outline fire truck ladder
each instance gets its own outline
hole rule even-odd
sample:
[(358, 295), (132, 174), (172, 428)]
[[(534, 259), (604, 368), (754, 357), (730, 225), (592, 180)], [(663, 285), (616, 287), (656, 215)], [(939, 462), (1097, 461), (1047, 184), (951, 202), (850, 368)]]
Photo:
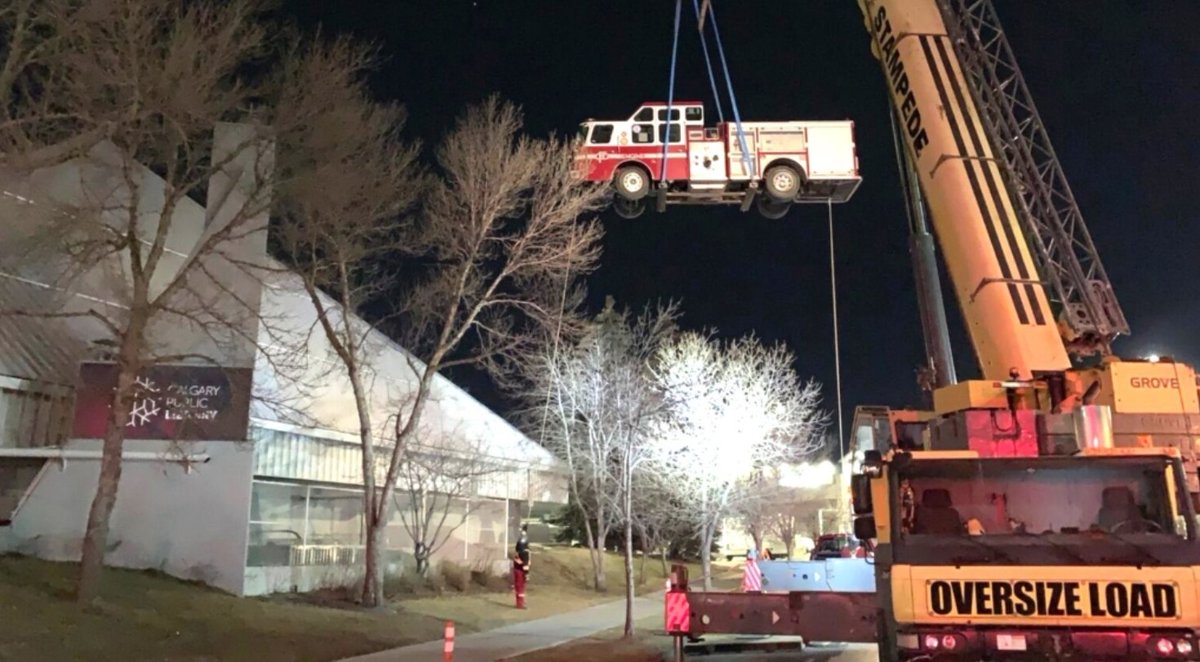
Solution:
[[(714, 37), (734, 119), (743, 165), (747, 173), (754, 172), (752, 166), (754, 158), (749, 153), (738, 106), (718, 27), (712, 0), (704, 0), (703, 11), (698, 0), (692, 0), (703, 52), (719, 120), (723, 123), (724, 117), (704, 29), (707, 18), (711, 15)], [(673, 101), (682, 0), (676, 1), (673, 35), (673, 42), (669, 75), (666, 117), (670, 123)], [(668, 194), (668, 183), (666, 179), (668, 152), (670, 134), (668, 129), (664, 137), (663, 154), (656, 193), (656, 210), (661, 213), (666, 210)], [(741, 211), (748, 211), (758, 189), (751, 185), (741, 202)]]
[(952, 44), (962, 64), (970, 92), (981, 111), (984, 126), (998, 159), (1023, 227), (1033, 239), (1041, 273), (1053, 289), (1053, 299), (1066, 326), (1064, 342), (1075, 357), (1110, 353), (1112, 340), (1130, 330), (1036, 107), (990, 0), (939, 0), (938, 4)]

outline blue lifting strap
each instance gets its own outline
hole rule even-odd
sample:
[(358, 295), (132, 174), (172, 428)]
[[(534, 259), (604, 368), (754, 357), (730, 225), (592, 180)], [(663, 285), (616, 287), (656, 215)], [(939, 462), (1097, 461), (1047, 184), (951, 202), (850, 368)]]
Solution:
[(709, 9), (719, 56), (725, 76), (726, 82), (740, 147), (742, 152), (742, 159), (747, 175), (752, 177), (754, 172), (751, 166), (750, 156), (747, 146), (729, 70), (725, 57), (715, 14), (715, 2), (710, 2)]
[(663, 156), (660, 168), (659, 182), (666, 182), (668, 151), (671, 135), (670, 127), (672, 126), (671, 119), (678, 48), (681, 8), (681, 0), (677, 0), (675, 11), (673, 44), (669, 77), (669, 88), (668, 92), (666, 122), (663, 126), (664, 130), (662, 138), (663, 142)]
[[(698, 30), (711, 88), (716, 108), (717, 116), (719, 122), (724, 123), (724, 118), (723, 111), (707, 42), (703, 25), (698, 25)], [(701, 18), (700, 13), (699, 0), (692, 0), (693, 5), (698, 24)]]

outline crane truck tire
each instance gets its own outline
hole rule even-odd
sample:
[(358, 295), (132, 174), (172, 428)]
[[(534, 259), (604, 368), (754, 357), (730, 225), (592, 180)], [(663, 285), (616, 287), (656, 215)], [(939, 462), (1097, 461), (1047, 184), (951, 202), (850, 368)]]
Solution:
[(802, 176), (796, 168), (788, 164), (771, 165), (766, 171), (764, 176), (766, 192), (771, 199), (777, 202), (789, 202), (795, 199), (801, 188)]
[(765, 218), (774, 220), (782, 218), (787, 214), (790, 209), (790, 204), (786, 202), (778, 202), (770, 200), (760, 195), (756, 201), (756, 207), (759, 214)]
[(633, 165), (627, 165), (617, 169), (614, 176), (613, 184), (619, 196), (627, 200), (634, 201), (640, 200), (646, 196), (650, 188), (650, 181), (648, 173), (640, 167)]

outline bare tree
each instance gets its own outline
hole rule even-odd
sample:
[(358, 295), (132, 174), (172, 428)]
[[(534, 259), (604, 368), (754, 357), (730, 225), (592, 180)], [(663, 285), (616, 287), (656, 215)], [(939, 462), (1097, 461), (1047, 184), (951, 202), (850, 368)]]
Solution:
[(590, 369), (586, 361), (587, 356), (569, 348), (561, 352), (552, 344), (547, 344), (535, 359), (535, 366), (530, 370), (532, 387), (525, 395), (531, 402), (535, 428), (540, 428), (542, 443), (564, 463), (567, 471), (570, 498), (582, 515), (586, 546), (592, 566), (593, 588), (600, 593), (608, 590), (603, 548), (616, 519), (612, 503), (617, 481), (609, 465), (616, 449), (616, 439), (603, 424), (607, 412), (598, 411), (605, 405), (603, 376)]
[[(299, 88), (309, 56), (329, 67), (355, 68), (355, 63), (295, 47), (282, 60), (269, 46), (276, 31), (262, 16), (256, 0), (169, 2), (154, 0), (49, 0), (20, 2), (0, 15), (11, 38), (0, 78), (8, 104), (0, 131), (4, 167), (38, 187), (40, 168), (75, 157), (75, 199), (63, 200), (38, 192), (43, 224), (27, 239), (40, 241), (40, 251), (28, 250), (29, 242), (6, 242), (6, 248), (22, 247), (23, 255), (7, 254), (15, 273), (38, 272), (63, 292), (103, 290), (105, 298), (66, 297), (61, 309), (9, 310), (9, 314), (30, 314), (91, 320), (93, 334), (112, 347), (117, 376), (105, 431), (99, 481), (85, 530), (78, 598), (85, 604), (97, 595), (111, 515), (121, 474), (122, 445), (141, 370), (151, 365), (184, 361), (216, 362), (255, 351), (259, 330), (259, 290), (243, 286), (257, 277), (275, 185), (324, 159), (325, 142), (294, 142), (311, 135), (314, 121), (328, 125), (327, 106), (310, 100), (329, 91), (327, 86)], [(208, 198), (204, 228), (181, 227), (182, 209)], [(185, 328), (196, 340), (182, 343)]]
[(795, 550), (795, 537), (800, 534), (803, 521), (803, 516), (797, 508), (786, 505), (777, 510), (770, 518), (768, 522), (768, 529), (784, 543), (786, 557), (791, 560)]
[(696, 333), (686, 333), (662, 349), (655, 359), (655, 376), (660, 389), (667, 395), (670, 415), (655, 439), (656, 471), (671, 477), (682, 503), (686, 503), (695, 535), (699, 538), (705, 589), (711, 589), (711, 547), (721, 521), (753, 494), (753, 477), (760, 469), (796, 460), (814, 451), (829, 416), (819, 408), (819, 385), (801, 382), (792, 367), (792, 354), (781, 346), (767, 348), (751, 337), (722, 344)]
[[(354, 398), (361, 449), (366, 531), (379, 531), (373, 520), (379, 463), (376, 458), (377, 431), (373, 425), (369, 394), (370, 362), (376, 343), (369, 342), (374, 328), (354, 316), (362, 307), (387, 297), (399, 285), (396, 271), (387, 267), (388, 259), (404, 253), (409, 211), (419, 196), (422, 178), (416, 163), (416, 149), (405, 144), (399, 136), (405, 115), (399, 106), (372, 101), (359, 74), (371, 60), (370, 50), (342, 39), (320, 52), (325, 57), (301, 60), (298, 84), (327, 91), (324, 95), (297, 100), (324, 107), (311, 109), (313, 115), (325, 119), (305, 127), (310, 134), (295, 142), (302, 145), (320, 140), (329, 146), (320, 163), (312, 163), (293, 175), (280, 197), (280, 217), (272, 235), (278, 248), (299, 278), (316, 313), (317, 325), (348, 380)], [(377, 575), (379, 535), (366, 536), (366, 577)], [(381, 599), (378, 582), (363, 581), (361, 599), (364, 604), (377, 605)]]
[(652, 471), (642, 471), (638, 478), (638, 484), (633, 491), (635, 500), (632, 508), (633, 516), (643, 547), (643, 567), (639, 572), (644, 576), (644, 557), (656, 553), (659, 557), (663, 576), (669, 573), (668, 558), (681, 540), (690, 538), (694, 535), (686, 511), (686, 505), (680, 502), (669, 478)]
[(62, 84), (67, 68), (63, 65), (66, 54), (88, 27), (88, 22), (75, 20), (90, 3), (73, 0), (13, 0), (0, 4), (0, 88), (4, 93), (5, 103), (0, 105), (0, 166), (26, 171), (57, 164), (83, 155), (105, 136), (108, 128), (103, 122), (104, 118), (73, 108), (53, 94), (45, 94), (43, 90)]
[(428, 572), (430, 560), (477, 509), (480, 502), (471, 500), (479, 481), (501, 470), (501, 466), (486, 454), (486, 449), (477, 441), (471, 442), (460, 435), (439, 435), (422, 434), (414, 438), (404, 453), (402, 485), (393, 497), (403, 528), (412, 540), (417, 572), (424, 575)]
[(624, 637), (632, 637), (634, 628), (633, 603), (634, 599), (633, 534), (636, 523), (634, 507), (636, 490), (645, 484), (639, 479), (643, 470), (652, 459), (652, 447), (646, 439), (658, 428), (657, 419), (664, 414), (663, 399), (656, 391), (649, 375), (649, 361), (673, 333), (677, 310), (673, 305), (661, 306), (656, 310), (648, 308), (639, 318), (630, 320), (628, 314), (615, 311), (611, 297), (604, 311), (597, 317), (595, 328), (579, 346), (587, 372), (587, 386), (593, 391), (595, 408), (593, 412), (580, 412), (598, 432), (611, 438), (613, 454), (607, 458), (604, 467), (613, 474), (612, 491), (607, 494), (623, 528), (626, 601)]
[(640, 483), (637, 479), (646, 460), (645, 434), (654, 428), (651, 421), (661, 407), (648, 373), (648, 360), (672, 331), (677, 309), (672, 305), (649, 309), (634, 320), (625, 312), (617, 311), (610, 296), (604, 309), (592, 322), (578, 342), (561, 348), (554, 344), (543, 347), (529, 368), (530, 388), (525, 392), (535, 424), (542, 432), (543, 443), (565, 463), (569, 474), (571, 496), (582, 512), (586, 539), (592, 563), (594, 587), (600, 592), (606, 588), (603, 548), (611, 526), (623, 525), (627, 604), (626, 627), (632, 629), (632, 563), (635, 492)]
[(772, 536), (783, 543), (788, 559), (795, 552), (795, 537), (801, 532), (801, 528), (806, 519), (806, 513), (820, 506), (824, 502), (814, 501), (817, 494), (806, 486), (801, 487), (785, 485), (780, 479), (779, 467), (765, 469), (759, 476), (759, 480), (750, 486), (750, 492), (738, 505), (735, 513), (743, 526), (753, 539), (758, 550), (765, 549), (767, 536)]
[[(511, 375), (517, 360), (557, 329), (569, 335), (576, 327), (572, 316), (581, 294), (575, 284), (596, 266), (601, 230), (594, 220), (580, 219), (602, 207), (607, 195), (605, 187), (584, 182), (574, 175), (575, 144), (554, 138), (542, 140), (521, 136), (522, 118), (518, 107), (494, 97), (465, 111), (437, 151), (438, 172), (431, 185), (418, 226), (406, 235), (412, 273), (393, 297), (402, 306), (399, 336), (411, 352), (409, 364), (416, 376), (414, 389), (397, 413), (381, 492), (367, 492), (370, 505), (366, 521), (376, 555), (392, 501), (389, 497), (403, 474), (405, 450), (417, 435), (437, 373), (453, 366), (480, 366), (502, 381)], [(377, 557), (366, 581), (382, 585), (382, 569)]]
[(751, 537), (754, 547), (761, 552), (764, 548), (770, 522), (777, 504), (773, 501), (767, 493), (768, 488), (760, 484), (756, 486), (746, 486), (746, 497), (741, 499), (732, 513)]

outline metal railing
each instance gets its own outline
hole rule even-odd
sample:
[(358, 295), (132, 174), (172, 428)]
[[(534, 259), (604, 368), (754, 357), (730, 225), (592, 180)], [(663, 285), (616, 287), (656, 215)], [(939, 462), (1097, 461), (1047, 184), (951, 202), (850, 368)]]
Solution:
[(362, 562), (365, 547), (358, 545), (325, 544), (327, 545), (295, 545), (291, 547), (290, 563), (294, 566), (352, 566)]
[(38, 448), (50, 446), (61, 446), (69, 436), (72, 422), (73, 400), (70, 390), (50, 384), (43, 385), (36, 382), (0, 377), (0, 447), (17, 448)]

